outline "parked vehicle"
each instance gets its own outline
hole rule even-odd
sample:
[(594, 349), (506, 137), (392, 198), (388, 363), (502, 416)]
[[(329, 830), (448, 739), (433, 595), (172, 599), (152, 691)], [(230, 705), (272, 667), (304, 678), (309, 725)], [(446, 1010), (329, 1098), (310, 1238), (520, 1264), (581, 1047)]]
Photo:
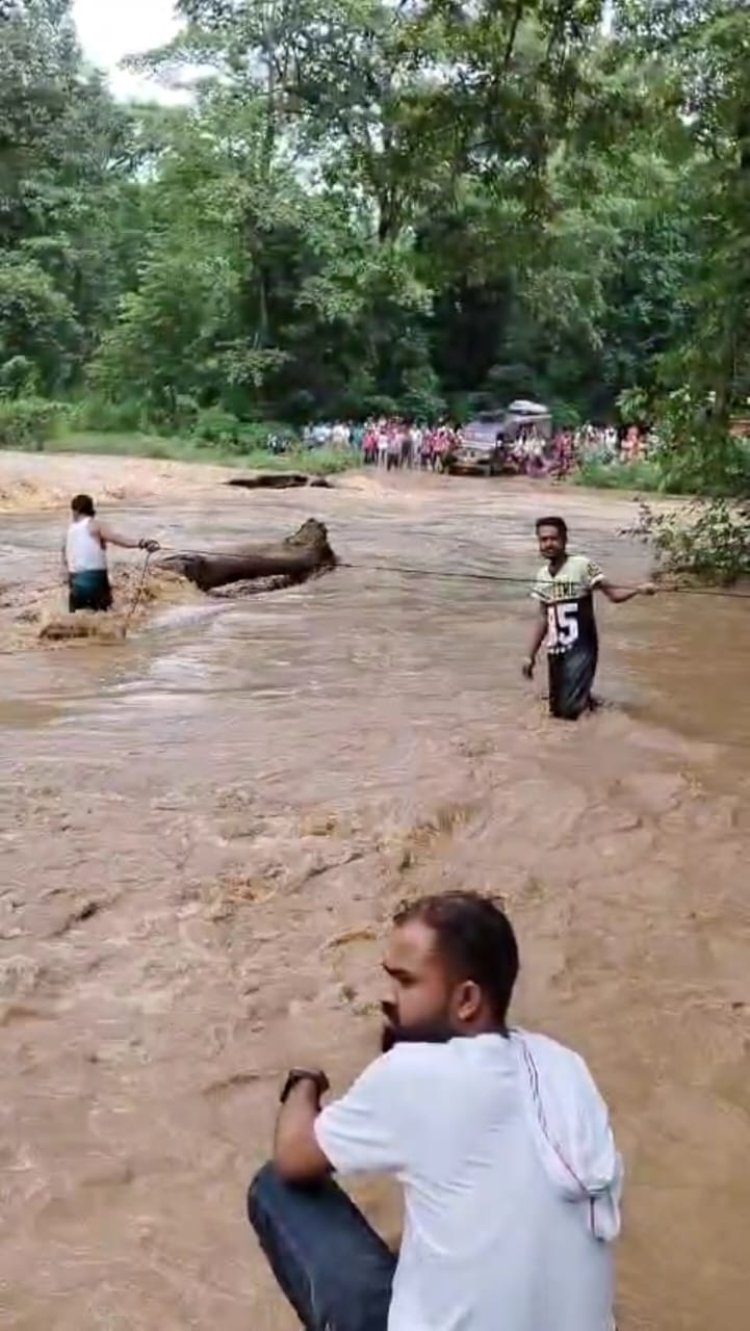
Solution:
[(520, 436), (531, 431), (545, 439), (550, 439), (552, 432), (552, 415), (546, 406), (525, 400), (517, 400), (511, 403), (504, 414), (503, 423), (504, 440), (508, 443), (515, 443)]
[(505, 453), (502, 437), (498, 435), (493, 427), (496, 422), (471, 422), (471, 430), (464, 430), (459, 441), (447, 459), (444, 460), (443, 469), (451, 474), (476, 474), (492, 476), (501, 474), (504, 469)]
[(486, 475), (515, 474), (519, 468), (514, 456), (514, 446), (524, 433), (531, 430), (546, 439), (550, 437), (552, 429), (551, 413), (544, 406), (523, 400), (515, 400), (508, 408), (483, 412), (465, 426), (445, 468), (453, 474), (475, 474)]

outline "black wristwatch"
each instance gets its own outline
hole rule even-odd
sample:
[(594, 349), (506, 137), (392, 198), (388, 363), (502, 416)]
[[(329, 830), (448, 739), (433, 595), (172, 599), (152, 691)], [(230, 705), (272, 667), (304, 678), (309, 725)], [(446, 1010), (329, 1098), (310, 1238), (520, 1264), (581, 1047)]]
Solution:
[(294, 1087), (303, 1080), (310, 1080), (315, 1084), (320, 1098), (328, 1091), (330, 1084), (325, 1073), (319, 1070), (313, 1070), (301, 1068), (293, 1068), (288, 1074), (280, 1095), (280, 1103), (284, 1104)]

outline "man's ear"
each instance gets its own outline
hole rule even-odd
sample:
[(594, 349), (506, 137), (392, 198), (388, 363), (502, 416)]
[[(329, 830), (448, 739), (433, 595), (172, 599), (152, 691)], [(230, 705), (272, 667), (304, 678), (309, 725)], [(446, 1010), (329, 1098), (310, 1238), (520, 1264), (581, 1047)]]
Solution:
[(481, 1009), (483, 1000), (480, 988), (474, 981), (466, 980), (458, 987), (455, 998), (455, 1014), (459, 1021), (469, 1023), (475, 1020)]

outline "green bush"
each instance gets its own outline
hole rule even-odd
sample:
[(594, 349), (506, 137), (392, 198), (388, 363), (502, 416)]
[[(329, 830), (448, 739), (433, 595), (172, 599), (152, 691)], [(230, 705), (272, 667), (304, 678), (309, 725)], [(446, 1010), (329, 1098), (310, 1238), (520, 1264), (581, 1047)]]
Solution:
[(361, 463), (359, 454), (354, 449), (336, 449), (328, 447), (311, 449), (304, 448), (293, 451), (286, 455), (290, 463), (294, 468), (307, 473), (325, 475), (342, 473), (359, 467)]
[(671, 493), (702, 495), (716, 498), (747, 495), (750, 491), (750, 442), (730, 434), (721, 418), (714, 417), (703, 399), (686, 387), (673, 392), (658, 404), (655, 416), (655, 427), (661, 443), (655, 460), (659, 468), (662, 489)]
[(140, 401), (133, 399), (117, 402), (95, 396), (91, 396), (73, 404), (69, 413), (70, 428), (75, 431), (93, 431), (97, 433), (124, 433), (143, 430), (146, 425), (144, 409)]
[(641, 501), (639, 522), (632, 533), (648, 541), (655, 550), (660, 568), (669, 573), (684, 574), (704, 580), (730, 584), (750, 575), (750, 506), (733, 503), (724, 498), (695, 500), (690, 506), (678, 512), (655, 513), (646, 502)]
[(613, 462), (605, 462), (601, 460), (590, 459), (583, 462), (573, 477), (575, 484), (597, 488), (649, 491), (656, 491), (662, 488), (661, 474), (657, 462), (642, 460), (629, 463)]
[(272, 438), (284, 440), (290, 448), (296, 447), (299, 441), (295, 429), (285, 422), (269, 420), (263, 421), (241, 422), (238, 443), (242, 452), (248, 452), (259, 448), (264, 449), (268, 447)]
[(13, 449), (33, 449), (42, 450), (46, 441), (57, 434), (66, 416), (67, 410), (64, 404), (39, 398), (28, 397), (12, 399), (0, 397), (0, 448)]
[(189, 434), (193, 431), (201, 411), (196, 400), (191, 394), (171, 394), (156, 402), (152, 401), (143, 408), (143, 428), (147, 431), (156, 432), (167, 437), (173, 437)]
[(676, 448), (659, 455), (659, 468), (662, 478), (662, 489), (677, 494), (698, 494), (721, 498), (750, 494), (750, 443), (746, 440), (715, 432), (707, 434), (692, 445), (687, 444), (683, 449)]
[(582, 425), (581, 414), (575, 405), (563, 400), (552, 398), (548, 404), (554, 420), (556, 428), (576, 430)]
[(200, 410), (191, 429), (191, 436), (199, 442), (214, 447), (237, 452), (243, 455), (267, 448), (272, 438), (281, 438), (293, 446), (297, 442), (294, 430), (287, 423), (272, 421), (242, 421), (232, 413), (218, 406)]
[(191, 428), (191, 433), (194, 438), (207, 444), (231, 448), (237, 447), (240, 435), (241, 423), (235, 415), (218, 406), (212, 406), (198, 411)]
[(328, 475), (340, 473), (357, 468), (360, 464), (359, 455), (353, 450), (335, 450), (327, 448), (305, 449), (293, 449), (283, 454), (274, 454), (265, 447), (237, 454), (233, 460), (244, 469), (282, 472), (291, 470), (316, 475)]

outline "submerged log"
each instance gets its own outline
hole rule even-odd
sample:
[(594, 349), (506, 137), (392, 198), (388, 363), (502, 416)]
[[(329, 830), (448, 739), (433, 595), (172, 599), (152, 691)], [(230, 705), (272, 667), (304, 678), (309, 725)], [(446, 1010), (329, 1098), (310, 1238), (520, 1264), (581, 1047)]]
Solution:
[(326, 526), (315, 519), (308, 519), (296, 533), (281, 542), (240, 546), (228, 551), (178, 553), (162, 557), (157, 564), (185, 577), (206, 592), (237, 582), (282, 577), (285, 585), (292, 585), (303, 581), (315, 574), (335, 567), (337, 559), (328, 542)]
[(269, 489), (274, 490), (305, 487), (324, 488), (333, 488), (330, 483), (325, 477), (312, 475), (307, 473), (287, 472), (276, 473), (266, 472), (247, 477), (233, 477), (224, 483), (231, 487), (249, 489)]

